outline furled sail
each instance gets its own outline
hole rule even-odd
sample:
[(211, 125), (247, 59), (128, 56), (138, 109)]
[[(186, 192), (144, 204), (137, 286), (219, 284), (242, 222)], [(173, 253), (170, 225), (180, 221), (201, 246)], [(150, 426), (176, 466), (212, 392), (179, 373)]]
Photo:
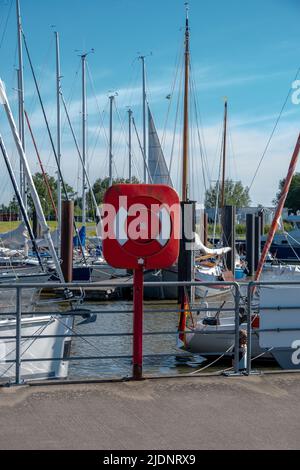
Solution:
[(148, 134), (149, 132), (148, 141), (148, 163), (149, 171), (151, 178), (151, 182), (154, 184), (165, 184), (173, 187), (169, 172), (163, 153), (157, 133), (151, 112), (148, 106)]

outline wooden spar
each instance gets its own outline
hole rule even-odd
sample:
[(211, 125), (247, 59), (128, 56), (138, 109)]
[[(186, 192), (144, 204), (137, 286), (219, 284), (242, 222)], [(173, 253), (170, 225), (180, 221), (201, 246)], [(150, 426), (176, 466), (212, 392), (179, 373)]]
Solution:
[(299, 133), (297, 141), (291, 160), (287, 175), (282, 192), (276, 210), (269, 232), (269, 233), (260, 258), (255, 276), (255, 281), (259, 281), (265, 261), (269, 250), (273, 241), (274, 236), (277, 229), (282, 212), (288, 193), (292, 180), (293, 176), (295, 172), (299, 154), (300, 148), (300, 133)]
[(221, 197), (221, 207), (224, 208), (225, 204), (225, 191), (226, 163), (226, 150), (227, 130), (227, 99), (225, 99), (224, 120), (223, 142), (223, 146), (222, 153), (223, 151), (222, 168), (222, 178)]
[(184, 121), (183, 144), (183, 159), (182, 182), (182, 201), (188, 201), (188, 149), (189, 141), (188, 124), (189, 126), (188, 117), (189, 89), (189, 64), (190, 60), (189, 41), (189, 28), (188, 9), (187, 12), (186, 18), (185, 41), (185, 75), (184, 98)]
[(32, 140), (36, 153), (42, 173), (43, 177), (51, 203), (53, 209), (56, 217), (56, 220), (58, 220), (58, 215), (56, 206), (53, 197), (52, 193), (47, 176), (44, 169), (39, 153), (34, 136), (32, 130), (27, 112), (24, 110), (25, 117)]

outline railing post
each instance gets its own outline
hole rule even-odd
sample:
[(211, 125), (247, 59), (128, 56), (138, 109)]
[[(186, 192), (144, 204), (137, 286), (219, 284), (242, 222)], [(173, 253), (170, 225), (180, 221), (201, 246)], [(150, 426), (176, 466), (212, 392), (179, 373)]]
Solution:
[(16, 385), (20, 385), (21, 383), (21, 329), (22, 307), (22, 288), (18, 287), (16, 287), (16, 355), (15, 362), (16, 366), (15, 367), (15, 381)]
[(240, 292), (239, 285), (238, 284), (234, 284), (235, 294), (235, 334), (234, 355), (234, 373), (237, 374), (239, 373), (239, 359), (240, 339), (240, 329), (239, 314), (240, 296)]
[(253, 282), (248, 283), (247, 296), (247, 367), (246, 371), (247, 375), (251, 375), (251, 367), (252, 345), (252, 299), (253, 287)]
[(133, 380), (142, 380), (143, 355), (143, 293), (144, 285), (143, 287), (144, 278), (143, 267), (134, 270), (133, 302), (134, 304), (133, 331)]

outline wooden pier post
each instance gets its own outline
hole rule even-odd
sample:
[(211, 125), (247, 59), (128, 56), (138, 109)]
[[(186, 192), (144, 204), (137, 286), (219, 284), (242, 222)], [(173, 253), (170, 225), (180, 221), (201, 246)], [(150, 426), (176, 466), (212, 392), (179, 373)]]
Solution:
[(255, 271), (254, 245), (255, 233), (255, 223), (254, 214), (247, 213), (246, 218), (246, 257), (248, 272), (249, 276), (253, 276)]
[(73, 228), (74, 206), (74, 201), (62, 201), (62, 213), (61, 236), (61, 248), (62, 270), (65, 282), (72, 282), (73, 276)]
[[(180, 203), (181, 207), (181, 228), (180, 251), (178, 261), (178, 281), (194, 281), (194, 252), (193, 247), (195, 240), (195, 201), (183, 201)], [(178, 287), (178, 302), (182, 303), (184, 296), (185, 289), (182, 287)], [(191, 296), (191, 288), (187, 288), (186, 291), (190, 299)]]
[(257, 269), (261, 253), (261, 217), (258, 215), (256, 215), (254, 221), (255, 222), (254, 227), (254, 270), (256, 271)]

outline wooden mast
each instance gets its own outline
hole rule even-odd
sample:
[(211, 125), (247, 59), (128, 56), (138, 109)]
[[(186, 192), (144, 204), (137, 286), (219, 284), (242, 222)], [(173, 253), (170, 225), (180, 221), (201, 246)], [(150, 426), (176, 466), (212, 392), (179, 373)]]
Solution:
[(277, 206), (275, 214), (271, 225), (268, 236), (261, 255), (255, 276), (255, 281), (258, 281), (262, 272), (263, 266), (265, 262), (267, 255), (272, 243), (275, 233), (277, 229), (282, 212), (288, 193), (296, 168), (297, 163), (300, 149), (300, 133), (292, 156), (284, 186), (282, 190), (281, 196)]
[(221, 208), (224, 208), (225, 204), (225, 187), (226, 167), (226, 151), (227, 131), (227, 99), (225, 99), (224, 114), (224, 120), (223, 141), (223, 147), (222, 151), (223, 155), (222, 160), (222, 177), (221, 196)]
[(183, 157), (182, 180), (182, 201), (188, 201), (188, 154), (189, 136), (188, 127), (189, 123), (188, 119), (189, 89), (189, 68), (190, 62), (189, 39), (189, 28), (188, 7), (188, 3), (186, 3), (186, 17), (185, 40), (185, 74), (184, 97), (184, 118), (183, 141)]

